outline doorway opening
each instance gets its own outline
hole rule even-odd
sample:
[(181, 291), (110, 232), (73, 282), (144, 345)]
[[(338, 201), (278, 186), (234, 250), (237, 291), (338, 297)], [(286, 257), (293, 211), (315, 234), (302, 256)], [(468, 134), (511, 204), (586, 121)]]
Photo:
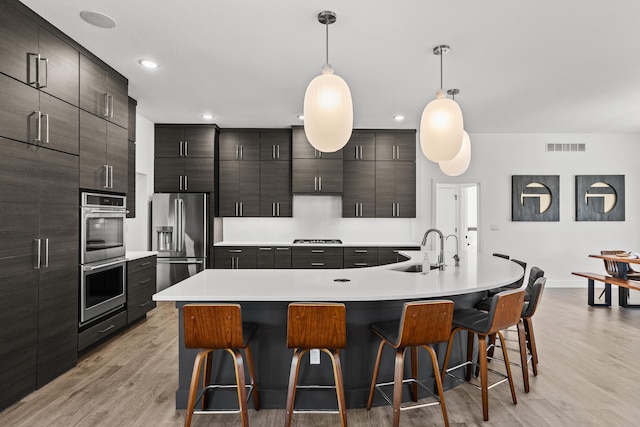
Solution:
[[(479, 183), (435, 183), (434, 199), (435, 219), (435, 227), (442, 231), (444, 236), (453, 235), (457, 237), (459, 253), (477, 252), (479, 238), (478, 229)], [(455, 239), (448, 239), (445, 244), (445, 250), (450, 251), (455, 251)]]

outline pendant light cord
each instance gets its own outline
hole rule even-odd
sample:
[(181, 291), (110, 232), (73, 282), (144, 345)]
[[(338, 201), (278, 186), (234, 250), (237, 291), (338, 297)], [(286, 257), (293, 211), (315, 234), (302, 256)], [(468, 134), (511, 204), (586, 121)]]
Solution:
[(442, 50), (440, 53), (440, 73), (441, 71), (440, 87), (441, 91), (443, 88), (443, 57), (444, 53)]
[(328, 33), (329, 19), (327, 18), (325, 22), (326, 30), (326, 64), (329, 64), (328, 55), (328, 48), (329, 50), (328, 43)]

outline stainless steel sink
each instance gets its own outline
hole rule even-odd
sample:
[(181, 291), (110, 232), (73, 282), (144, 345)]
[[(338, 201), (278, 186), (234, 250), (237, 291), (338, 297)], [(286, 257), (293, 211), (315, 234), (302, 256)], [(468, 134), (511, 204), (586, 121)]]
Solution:
[[(414, 273), (420, 273), (423, 271), (422, 264), (413, 264), (409, 265), (395, 268), (393, 268), (393, 270), (398, 271)], [(434, 265), (430, 265), (430, 270), (438, 269), (438, 266)]]

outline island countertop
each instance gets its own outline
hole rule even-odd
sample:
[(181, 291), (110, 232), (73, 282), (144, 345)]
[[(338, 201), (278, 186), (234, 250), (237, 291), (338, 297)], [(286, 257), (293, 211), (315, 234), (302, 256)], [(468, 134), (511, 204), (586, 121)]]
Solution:
[[(516, 263), (486, 254), (463, 254), (459, 267), (455, 267), (449, 253), (445, 258), (448, 265), (443, 271), (435, 269), (426, 274), (400, 271), (410, 266), (422, 262), (423, 251), (401, 251), (411, 259), (399, 263), (367, 268), (337, 269), (239, 269), (207, 269), (154, 295), (154, 301), (215, 301), (219, 302), (260, 301), (376, 301), (433, 298), (471, 293), (499, 287), (519, 280), (525, 273)], [(436, 259), (432, 252), (430, 259)]]

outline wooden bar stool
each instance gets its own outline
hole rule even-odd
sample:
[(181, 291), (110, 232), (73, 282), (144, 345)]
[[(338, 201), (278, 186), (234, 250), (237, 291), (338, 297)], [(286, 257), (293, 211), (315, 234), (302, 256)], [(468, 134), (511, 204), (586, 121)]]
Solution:
[(294, 349), (292, 357), (287, 397), (285, 426), (290, 427), (294, 410), (296, 392), (297, 388), (323, 388), (327, 386), (297, 386), (300, 361), (303, 355), (313, 349), (319, 349), (328, 355), (332, 362), (338, 406), (342, 427), (347, 426), (346, 408), (341, 364), (338, 350), (346, 347), (346, 308), (344, 304), (338, 303), (293, 303), (288, 306), (287, 346)]
[[(393, 426), (398, 427), (400, 423), (400, 414), (402, 410), (413, 409), (440, 403), (445, 426), (449, 426), (444, 397), (441, 376), (436, 353), (432, 346), (433, 343), (448, 341), (451, 331), (454, 306), (453, 301), (416, 301), (403, 304), (401, 319), (397, 321), (383, 322), (371, 325), (372, 331), (382, 339), (379, 346), (368, 400), (367, 409), (371, 408), (375, 388), (393, 407)], [(418, 380), (417, 351), (418, 346), (426, 349), (431, 357), (438, 394), (438, 401), (405, 407), (401, 407), (403, 383), (412, 382), (412, 399), (417, 402), (417, 389), (418, 385), (432, 394), (431, 390)], [(376, 384), (382, 354), (385, 344), (396, 350), (395, 357), (395, 370), (393, 382)], [(404, 358), (407, 348), (411, 349), (412, 375), (411, 379), (404, 379)], [(393, 384), (393, 401), (384, 393), (381, 387)]]
[[(466, 378), (470, 379), (473, 362), (473, 350), (474, 336), (478, 334), (478, 357), (479, 361), (483, 410), (483, 419), (488, 422), (488, 374), (487, 337), (495, 333), (499, 337), (504, 358), (506, 373), (506, 378), (491, 386), (492, 387), (506, 380), (509, 382), (513, 403), (517, 405), (517, 400), (504, 337), (500, 331), (514, 325), (518, 325), (519, 340), (521, 350), (525, 345), (524, 329), (522, 325), (521, 316), (525, 293), (525, 289), (515, 289), (501, 292), (493, 296), (489, 312), (472, 308), (455, 310), (453, 317), (453, 330), (450, 337), (443, 367), (442, 377), (452, 370), (467, 366)], [(464, 330), (468, 331), (467, 356), (467, 361), (457, 366), (447, 369), (452, 346), (456, 333)], [(526, 356), (523, 361), (526, 372)]]
[[(249, 342), (258, 326), (254, 323), (243, 323), (241, 319), (241, 307), (237, 304), (188, 304), (183, 307), (184, 337), (185, 347), (189, 349), (201, 349), (196, 356), (193, 368), (185, 420), (185, 426), (190, 426), (193, 414), (218, 413), (240, 413), (243, 427), (248, 426), (248, 418), (247, 399), (253, 393), (254, 407), (258, 411), (260, 407), (252, 357)], [(214, 351), (221, 349), (227, 351), (234, 359), (236, 385), (226, 385), (210, 384), (212, 359)], [(208, 402), (207, 391), (221, 388), (237, 388), (239, 410), (207, 410)], [(244, 350), (249, 371), (249, 385), (245, 381), (244, 359), (240, 349)], [(203, 387), (196, 398), (200, 373), (204, 364)], [(202, 399), (202, 411), (194, 411), (196, 401)]]

